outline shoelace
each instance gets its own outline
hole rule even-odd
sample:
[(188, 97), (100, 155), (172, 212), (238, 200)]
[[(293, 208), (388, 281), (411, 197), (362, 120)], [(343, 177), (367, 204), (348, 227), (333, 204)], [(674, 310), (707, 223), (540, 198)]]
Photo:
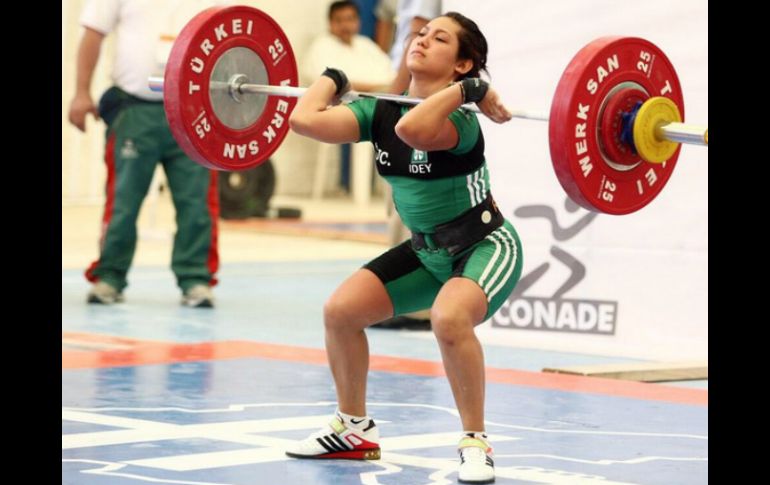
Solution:
[(461, 453), (463, 460), (467, 462), (486, 463), (486, 452), (480, 448), (476, 447), (467, 447), (461, 449)]

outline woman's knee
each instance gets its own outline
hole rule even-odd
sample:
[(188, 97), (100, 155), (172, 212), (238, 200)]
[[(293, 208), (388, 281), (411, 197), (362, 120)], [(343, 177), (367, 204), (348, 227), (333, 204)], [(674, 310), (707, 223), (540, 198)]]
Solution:
[(351, 304), (343, 298), (334, 295), (325, 302), (323, 309), (325, 329), (334, 331), (349, 330), (359, 330), (364, 328), (362, 316), (357, 314), (355, 306)]
[(335, 329), (341, 326), (344, 321), (347, 320), (345, 306), (340, 303), (335, 297), (331, 297), (324, 303), (323, 314), (325, 327), (329, 329)]
[(430, 321), (434, 333), (440, 345), (447, 346), (452, 346), (465, 339), (467, 335), (473, 333), (474, 322), (470, 316), (461, 310), (445, 308), (439, 308), (434, 306), (431, 311)]
[(360, 331), (370, 325), (383, 320), (392, 316), (393, 308), (390, 298), (383, 284), (377, 276), (368, 269), (363, 269), (356, 272), (338, 287), (324, 305), (324, 320), (327, 330), (341, 330)]

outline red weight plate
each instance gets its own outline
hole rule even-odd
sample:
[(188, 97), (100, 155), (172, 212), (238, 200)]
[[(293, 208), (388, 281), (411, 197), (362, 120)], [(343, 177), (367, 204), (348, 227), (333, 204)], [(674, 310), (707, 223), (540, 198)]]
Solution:
[(632, 88), (641, 90), (648, 96), (666, 96), (675, 102), (684, 116), (684, 105), (680, 83), (672, 64), (661, 50), (650, 42), (640, 38), (618, 37), (604, 37), (591, 42), (577, 53), (563, 73), (555, 93), (550, 111), (549, 140), (552, 162), (559, 182), (572, 199), (586, 209), (617, 215), (626, 214), (639, 210), (655, 198), (665, 185), (673, 171), (681, 146), (669, 160), (661, 164), (651, 164), (643, 161), (631, 166), (609, 165), (602, 155), (599, 139), (601, 109), (619, 89)]
[[(264, 65), (267, 81), (263, 84), (297, 86), (298, 82), (296, 62), (290, 43), (279, 25), (264, 12), (250, 7), (233, 6), (209, 8), (196, 15), (184, 28), (174, 43), (164, 74), (164, 95), (165, 109), (172, 133), (185, 153), (198, 163), (213, 169), (233, 171), (252, 168), (266, 161), (278, 147), (289, 130), (288, 117), (297, 102), (295, 98), (270, 96), (259, 100), (252, 94), (241, 95), (244, 103), (265, 102), (256, 119), (247, 126), (234, 128), (222, 120), (213, 109), (210, 88), (215, 65), (219, 59), (233, 52), (253, 52)], [(243, 63), (244, 56), (232, 56)], [(254, 66), (235, 66), (246, 69)]]
[[(623, 117), (631, 112), (638, 102), (645, 102), (649, 97), (645, 92), (635, 87), (621, 88), (610, 95), (605, 105), (601, 110), (599, 116), (600, 121), (598, 135), (599, 147), (606, 161), (611, 167), (613, 163), (623, 166), (634, 166), (642, 159), (632, 150), (631, 143), (626, 143), (621, 140), (621, 134), (623, 126)], [(623, 171), (626, 167), (614, 167)]]

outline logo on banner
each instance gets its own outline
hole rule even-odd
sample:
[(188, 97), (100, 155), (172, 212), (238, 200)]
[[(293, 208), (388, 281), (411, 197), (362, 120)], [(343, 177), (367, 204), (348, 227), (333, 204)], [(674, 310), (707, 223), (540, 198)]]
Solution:
[[(554, 261), (545, 261), (521, 277), (514, 290), (498, 311), (492, 318), (492, 327), (560, 332), (615, 335), (618, 302), (565, 297), (567, 293), (578, 285), (586, 277), (587, 269), (584, 264), (558, 244), (573, 238), (592, 222), (598, 214), (589, 211), (574, 223), (562, 228), (557, 219), (556, 209), (547, 205), (520, 206), (513, 214), (522, 218), (542, 218), (549, 222), (555, 242), (549, 250)], [(530, 288), (551, 269), (552, 263), (565, 267), (568, 271), (567, 276), (558, 288), (549, 296), (536, 295), (529, 293)], [(571, 214), (581, 208), (567, 197), (564, 208)]]

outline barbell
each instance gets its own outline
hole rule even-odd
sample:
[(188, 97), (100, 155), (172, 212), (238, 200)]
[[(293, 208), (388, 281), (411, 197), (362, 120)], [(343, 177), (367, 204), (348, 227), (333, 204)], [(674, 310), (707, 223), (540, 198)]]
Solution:
[[(708, 128), (683, 123), (684, 105), (680, 83), (671, 62), (657, 46), (641, 38), (614, 36), (598, 38), (581, 49), (571, 60), (558, 83), (549, 113), (529, 110), (510, 110), (516, 118), (549, 121), (549, 146), (554, 169), (561, 186), (576, 203), (589, 210), (618, 215), (638, 211), (658, 195), (670, 177), (684, 143), (708, 146)], [(299, 88), (296, 62), (290, 42), (278, 24), (264, 12), (248, 6), (211, 7), (199, 13), (185, 26), (172, 47), (163, 78), (151, 77), (148, 84), (153, 91), (163, 92), (165, 110), (173, 136), (189, 157), (208, 168), (231, 171), (246, 170), (265, 162), (279, 146), (289, 130), (288, 117), (306, 88)], [(370, 97), (410, 105), (419, 104), (420, 98), (384, 93), (347, 92), (341, 99), (342, 103)], [(468, 103), (461, 108), (479, 113), (477, 105)]]

